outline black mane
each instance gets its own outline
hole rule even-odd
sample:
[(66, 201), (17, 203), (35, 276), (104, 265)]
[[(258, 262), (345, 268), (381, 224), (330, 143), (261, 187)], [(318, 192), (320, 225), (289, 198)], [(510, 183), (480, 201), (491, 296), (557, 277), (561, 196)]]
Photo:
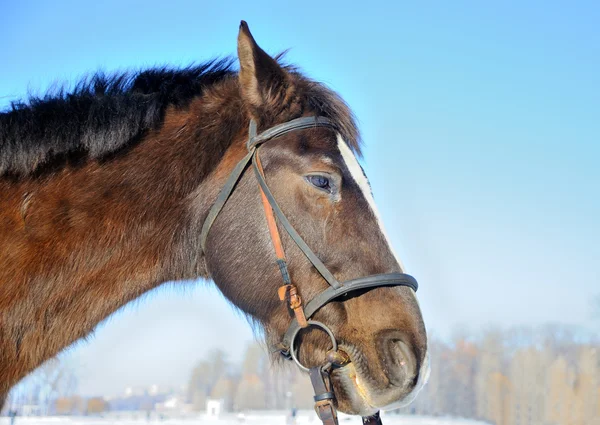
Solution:
[[(82, 159), (100, 159), (108, 157), (140, 140), (148, 130), (157, 129), (162, 125), (167, 107), (185, 107), (207, 87), (235, 74), (233, 58), (225, 58), (183, 68), (160, 67), (134, 72), (107, 74), (100, 72), (79, 81), (71, 91), (64, 87), (50, 91), (41, 97), (31, 96), (25, 101), (13, 102), (7, 111), (0, 111), (0, 176), (25, 176), (65, 162), (76, 162)], [(335, 122), (342, 136), (353, 150), (360, 155), (360, 138), (354, 117), (348, 106), (337, 94), (326, 87), (305, 77), (293, 67), (281, 65), (302, 80), (302, 91), (305, 99), (317, 113), (328, 117)]]
[(79, 81), (70, 92), (65, 87), (49, 92), (42, 97), (30, 96), (27, 101), (13, 102), (8, 110), (0, 111), (0, 175), (10, 174), (21, 175), (29, 174), (52, 158), (79, 154), (91, 158), (101, 158), (110, 154), (136, 140), (148, 130), (159, 128), (164, 118), (167, 106), (185, 107), (196, 96), (201, 94), (204, 88), (233, 74), (233, 59), (221, 59), (179, 69), (167, 67), (159, 67), (136, 72), (122, 72), (108, 75), (100, 72)]

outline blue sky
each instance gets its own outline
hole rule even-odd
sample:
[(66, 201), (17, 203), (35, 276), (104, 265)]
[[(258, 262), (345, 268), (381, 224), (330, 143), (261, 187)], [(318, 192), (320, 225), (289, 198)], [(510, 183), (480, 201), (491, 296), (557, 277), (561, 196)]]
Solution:
[[(41, 92), (55, 82), (72, 81), (89, 71), (135, 68), (156, 64), (182, 64), (235, 53), (239, 19), (247, 20), (259, 44), (271, 54), (290, 48), (287, 61), (298, 64), (309, 76), (328, 84), (341, 94), (357, 114), (366, 145), (364, 164), (390, 237), (410, 273), (420, 280), (419, 298), (428, 327), (437, 335), (450, 336), (456, 329), (476, 331), (487, 326), (533, 325), (554, 322), (593, 327), (590, 297), (600, 292), (600, 166), (600, 6), (595, 2), (432, 2), (408, 5), (400, 2), (326, 2), (289, 6), (281, 2), (213, 2), (205, 7), (198, 2), (65, 2), (22, 1), (0, 4), (0, 107), (29, 92)], [(79, 344), (67, 353), (81, 372), (80, 387), (84, 393), (120, 392), (126, 385), (174, 382), (184, 384), (192, 364), (212, 347), (224, 347), (235, 360), (253, 335), (246, 324), (209, 285), (196, 284), (158, 290), (112, 317), (88, 342)]]

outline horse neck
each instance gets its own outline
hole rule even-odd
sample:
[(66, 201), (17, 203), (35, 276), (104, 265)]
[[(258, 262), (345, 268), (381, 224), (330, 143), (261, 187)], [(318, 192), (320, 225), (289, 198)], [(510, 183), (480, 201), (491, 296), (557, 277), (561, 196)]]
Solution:
[[(186, 111), (168, 110), (162, 128), (149, 134), (126, 153), (103, 163), (90, 163), (78, 168), (64, 169), (42, 179), (30, 179), (14, 182), (0, 180), (0, 192), (10, 196), (0, 198), (0, 265), (0, 366), (0, 397), (21, 378), (74, 341), (90, 333), (98, 323), (120, 307), (166, 281), (206, 276), (194, 228), (208, 210), (218, 189), (212, 177), (214, 165), (229, 148), (235, 135), (242, 132), (241, 110), (219, 110), (213, 99), (199, 98)], [(197, 201), (190, 215), (190, 199)]]

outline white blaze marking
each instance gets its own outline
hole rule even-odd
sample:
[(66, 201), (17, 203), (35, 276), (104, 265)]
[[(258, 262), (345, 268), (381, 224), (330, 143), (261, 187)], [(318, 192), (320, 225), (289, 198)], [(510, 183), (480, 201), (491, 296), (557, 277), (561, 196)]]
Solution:
[[(338, 148), (346, 165), (354, 180), (360, 188), (372, 211), (379, 225), (381, 231), (387, 243), (388, 247), (394, 256), (399, 265), (402, 272), (405, 270), (403, 265), (399, 258), (396, 254), (390, 242), (384, 227), (373, 197), (371, 189), (367, 179), (355, 156), (339, 133), (337, 136)], [(385, 407), (380, 410), (391, 410), (406, 406), (412, 402), (420, 391), (426, 384), (430, 376), (430, 362), (429, 353), (426, 352), (425, 357), (420, 369), (418, 381), (416, 385), (413, 389), (401, 402), (397, 402)], [(418, 300), (415, 293), (411, 291), (418, 305)]]
[(405, 270), (403, 265), (393, 248), (390, 242), (374, 200), (370, 186), (366, 177), (354, 154), (343, 139), (339, 133), (337, 136), (338, 148), (346, 165), (354, 180), (361, 190), (370, 207), (370, 208), (378, 223), (381, 232), (391, 252), (395, 258), (402, 272)]

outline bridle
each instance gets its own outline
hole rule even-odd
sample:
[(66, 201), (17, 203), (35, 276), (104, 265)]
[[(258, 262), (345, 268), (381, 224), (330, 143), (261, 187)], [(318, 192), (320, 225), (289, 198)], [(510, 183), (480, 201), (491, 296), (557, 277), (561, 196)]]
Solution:
[[(293, 131), (321, 127), (337, 130), (336, 126), (327, 117), (301, 117), (272, 127), (258, 134), (256, 122), (251, 119), (247, 144), (248, 152), (236, 165), (218, 195), (203, 224), (200, 237), (202, 250), (206, 253), (206, 241), (211, 227), (231, 195), (250, 162), (260, 187), (261, 196), (270, 236), (273, 244), (283, 282), (278, 291), (279, 299), (286, 302), (288, 306), (295, 314), (278, 348), (283, 356), (294, 361), (302, 370), (309, 372), (314, 391), (315, 409), (324, 425), (338, 425), (337, 414), (334, 404), (335, 398), (330, 378), (331, 369), (349, 363), (348, 355), (338, 350), (337, 341), (333, 333), (326, 325), (311, 318), (320, 308), (337, 298), (358, 290), (390, 286), (407, 286), (417, 292), (418, 286), (417, 281), (410, 275), (399, 273), (380, 274), (339, 282), (304, 241), (292, 226), (278, 205), (264, 178), (264, 172), (260, 161), (259, 150), (263, 143)], [(327, 283), (329, 287), (316, 296), (304, 306), (297, 287), (291, 282), (283, 247), (275, 218)], [(308, 368), (298, 360), (295, 343), (301, 330), (310, 327), (317, 327), (324, 331), (331, 339), (332, 349), (328, 351), (323, 366)], [(363, 418), (363, 423), (371, 425), (382, 424), (378, 413), (373, 416)]]

